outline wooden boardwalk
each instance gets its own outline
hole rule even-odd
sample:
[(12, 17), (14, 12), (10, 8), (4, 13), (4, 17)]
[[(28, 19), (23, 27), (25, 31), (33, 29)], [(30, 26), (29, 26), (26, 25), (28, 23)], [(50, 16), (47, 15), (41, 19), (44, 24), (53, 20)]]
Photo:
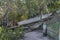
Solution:
[(48, 36), (46, 36), (44, 37), (42, 32), (40, 31), (42, 30), (36, 30), (31, 32), (25, 33), (24, 37), (25, 38), (21, 40), (54, 40)]

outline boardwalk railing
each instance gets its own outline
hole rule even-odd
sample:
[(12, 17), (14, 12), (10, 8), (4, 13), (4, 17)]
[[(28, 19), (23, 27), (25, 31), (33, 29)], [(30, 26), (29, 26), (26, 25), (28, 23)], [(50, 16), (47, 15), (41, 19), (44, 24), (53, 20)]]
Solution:
[(45, 19), (52, 15), (52, 13), (49, 14), (43, 15), (42, 14), (42, 19), (40, 17), (40, 16), (35, 17), (30, 19), (19, 22), (18, 21), (18, 25), (23, 25), (35, 22), (42, 20), (43, 19)]

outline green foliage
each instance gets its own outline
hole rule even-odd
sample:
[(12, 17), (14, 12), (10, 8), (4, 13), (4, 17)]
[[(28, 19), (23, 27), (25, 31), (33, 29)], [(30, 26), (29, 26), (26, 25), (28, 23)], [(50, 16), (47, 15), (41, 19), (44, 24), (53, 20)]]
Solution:
[[(5, 7), (3, 10), (9, 7), (11, 10), (9, 11), (10, 14), (9, 14), (9, 18), (11, 20), (15, 19), (15, 20), (17, 19), (17, 21), (20, 21), (21, 20), (21, 16), (24, 16), (25, 17), (26, 16), (26, 18), (22, 19), (22, 20), (37, 16), (37, 15), (41, 15), (41, 12), (42, 14), (45, 14), (49, 12), (52, 12), (60, 8), (60, 1), (58, 0), (57, 2), (56, 0), (51, 0), (52, 1), (48, 0), (48, 1), (50, 1), (50, 2), (48, 2), (48, 5), (47, 5), (47, 1), (46, 0), (23, 0), (21, 1), (21, 0), (15, 0), (15, 1), (11, 0), (10, 1), (4, 1), (5, 0), (1, 1), (0, 5), (1, 4), (1, 7), (3, 5)], [(3, 3), (5, 3), (4, 5)], [(44, 7), (46, 7), (44, 8)], [(6, 7), (5, 6), (6, 6)], [(15, 18), (14, 17), (15, 17)]]
[(56, 10), (59, 10), (60, 8), (60, 0), (52, 0), (50, 4), (48, 5), (47, 5), (50, 12), (52, 12)]
[[(34, 17), (38, 15), (41, 15), (41, 14), (46, 14), (46, 13), (55, 11), (56, 10), (60, 9), (60, 0), (48, 0), (46, 1), (46, 0), (15, 0), (15, 1), (14, 0), (2, 0), (0, 1), (0, 6), (3, 6), (4, 8), (2, 8), (3, 9), (3, 13), (7, 13), (5, 12), (6, 11), (7, 8), (10, 8), (10, 10), (8, 9), (10, 14), (8, 15), (10, 20), (13, 20), (13, 18), (16, 20), (17, 19), (17, 21), (20, 21), (21, 20), (21, 16), (23, 16), (23, 15), (26, 16), (26, 19), (31, 18), (31, 17)], [(23, 19), (22, 20), (24, 20), (25, 18)], [(48, 2), (48, 5), (47, 5)], [(44, 7), (46, 7), (44, 8)], [(4, 11), (4, 10), (6, 10)], [(15, 16), (13, 17), (13, 16)], [(15, 18), (14, 17), (15, 17)]]
[(2, 27), (0, 27), (0, 34), (2, 31)]
[(21, 38), (23, 38), (24, 34), (24, 27), (22, 26), (17, 28), (16, 27), (13, 31), (11, 28), (2, 28), (2, 32), (0, 34), (0, 40), (17, 40)]

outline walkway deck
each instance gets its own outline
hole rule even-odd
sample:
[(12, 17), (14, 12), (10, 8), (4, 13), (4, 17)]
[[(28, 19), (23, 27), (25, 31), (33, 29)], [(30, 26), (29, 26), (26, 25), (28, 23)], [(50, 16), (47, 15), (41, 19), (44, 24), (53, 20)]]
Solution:
[(31, 31), (33, 32), (26, 33), (25, 36), (24, 40), (53, 40), (53, 39), (47, 36), (48, 37), (43, 37), (43, 33), (40, 31)]

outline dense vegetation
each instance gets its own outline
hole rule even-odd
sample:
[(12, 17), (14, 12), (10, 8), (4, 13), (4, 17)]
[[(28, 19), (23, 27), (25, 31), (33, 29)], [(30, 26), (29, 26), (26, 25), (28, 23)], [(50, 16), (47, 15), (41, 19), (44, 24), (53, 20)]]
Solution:
[(0, 3), (0, 14), (1, 16), (6, 13), (7, 14), (9, 15), (9, 20), (13, 20), (13, 16), (15, 20), (18, 19), (17, 21), (25, 20), (29, 18), (34, 17), (38, 15), (46, 14), (47, 13), (52, 12), (59, 9), (60, 7), (59, 8), (60, 4), (60, 0), (1, 0)]
[(24, 27), (23, 26), (15, 28), (16, 29), (6, 28), (0, 26), (0, 40), (17, 40), (23, 38), (24, 34)]
[[(31, 18), (41, 15), (40, 16), (44, 14), (50, 13), (56, 11), (56, 10), (60, 10), (60, 0), (0, 0), (0, 21), (1, 19), (4, 19), (4, 18), (7, 19), (7, 22), (9, 21), (12, 24), (12, 26), (16, 26), (16, 25), (13, 25), (15, 23), (19, 22), (19, 21), (25, 20)], [(14, 31), (12, 29), (8, 28), (6, 26), (5, 27), (2, 27), (2, 26), (0, 27), (0, 40), (15, 40), (16, 37), (16, 40), (17, 40), (17, 38), (19, 38), (19, 36), (22, 37), (21, 35), (23, 35), (23, 28), (19, 27), (18, 28), (14, 29)], [(10, 26), (11, 26), (11, 25)], [(55, 26), (54, 27), (55, 27)], [(21, 29), (20, 28), (21, 28)], [(21, 33), (21, 34), (20, 34)]]

